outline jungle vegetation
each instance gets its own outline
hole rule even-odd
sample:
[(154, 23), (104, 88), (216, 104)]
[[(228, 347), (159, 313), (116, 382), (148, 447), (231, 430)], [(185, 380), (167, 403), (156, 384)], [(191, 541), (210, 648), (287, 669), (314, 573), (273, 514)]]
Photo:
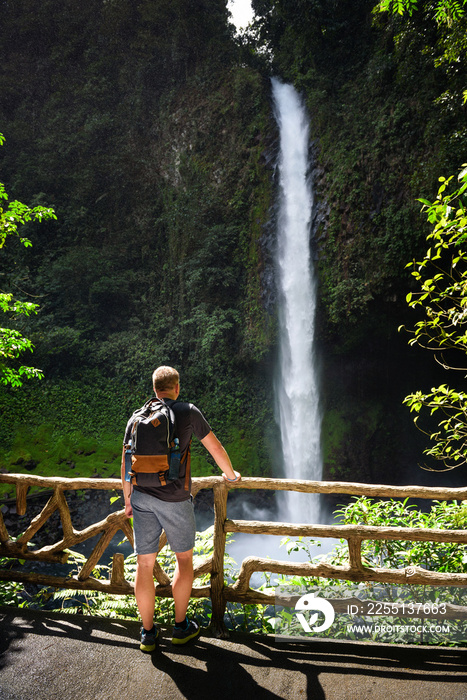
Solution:
[[(412, 285), (405, 264), (424, 255), (428, 228), (417, 198), (434, 199), (440, 175), (457, 173), (467, 146), (465, 88), (465, 15), (443, 23), (431, 11), (432, 3), (420, 2), (411, 14), (374, 13), (374, 3), (363, 0), (252, 0), (257, 18), (249, 33), (237, 38), (223, 0), (82, 0), (43, 0), (39, 14), (34, 0), (1, 1), (0, 128), (6, 139), (1, 152), (1, 179), (8, 194), (31, 207), (53, 208), (57, 218), (27, 223), (24, 233), (33, 246), (5, 245), (0, 252), (0, 291), (22, 302), (38, 304), (38, 313), (27, 317), (6, 309), (4, 327), (17, 330), (36, 347), (30, 361), (45, 374), (43, 380), (0, 390), (2, 468), (14, 471), (33, 469), (46, 474), (118, 473), (121, 434), (129, 414), (151, 392), (150, 376), (155, 364), (169, 363), (181, 369), (183, 397), (199, 404), (243, 473), (268, 474), (277, 444), (272, 391), (277, 331), (273, 260), (276, 129), (271, 115), (269, 79), (273, 73), (293, 83), (305, 96), (311, 119), (313, 177), (318, 204), (312, 232), (320, 282), (318, 347), (322, 359), (325, 475), (334, 479), (411, 482), (420, 450), (403, 398), (426, 378), (431, 366), (396, 331), (410, 317), (405, 298)], [(194, 462), (199, 474), (210, 473), (212, 466), (197, 452)]]

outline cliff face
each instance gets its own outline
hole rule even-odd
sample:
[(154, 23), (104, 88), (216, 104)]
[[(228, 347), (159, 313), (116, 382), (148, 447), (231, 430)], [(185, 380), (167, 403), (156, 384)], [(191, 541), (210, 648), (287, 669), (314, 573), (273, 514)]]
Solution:
[(98, 375), (128, 387), (138, 397), (150, 391), (150, 376), (154, 365), (166, 363), (182, 368), (184, 396), (196, 398), (230, 434), (229, 423), (258, 425), (258, 413), (267, 414), (265, 395), (269, 390), (262, 369), (273, 345), (274, 315), (263, 313), (261, 283), (264, 260), (260, 240), (271, 199), (270, 171), (264, 157), (271, 139), (269, 84), (234, 40), (225, 2), (87, 0), (79, 5), (63, 0), (45, 0), (38, 14), (36, 2), (2, 3), (2, 60), (0, 124), (7, 141), (2, 153), (2, 178), (12, 196), (28, 203), (46, 202), (55, 208), (59, 221), (53, 225), (37, 227), (30, 233), (34, 246), (26, 255), (10, 246), (1, 258), (4, 284), (40, 299), (41, 313), (26, 330), (36, 346), (34, 363), (44, 369), (48, 383), (77, 377), (90, 386)]
[[(13, 199), (54, 206), (59, 220), (31, 228), (32, 248), (22, 252), (9, 245), (1, 254), (2, 288), (35, 297), (42, 311), (23, 328), (37, 346), (32, 361), (46, 372), (45, 384), (25, 387), (21, 396), (6, 392), (0, 397), (11, 424), (32, 419), (31, 400), (42, 418), (63, 432), (82, 420), (119, 434), (129, 411), (149, 392), (152, 367), (165, 362), (181, 368), (183, 396), (197, 399), (244, 469), (267, 470), (276, 445), (272, 393), (276, 325), (272, 253), (275, 241), (270, 226), (274, 196), (273, 160), (276, 134), (270, 107), (269, 72), (277, 72), (305, 93), (311, 117), (318, 215), (315, 220), (315, 248), (320, 277), (319, 346), (323, 360), (324, 450), (327, 477), (387, 481), (386, 469), (398, 462), (397, 481), (415, 460), (406, 448), (416, 443), (410, 419), (400, 402), (409, 389), (414, 362), (395, 330), (405, 319), (406, 263), (423, 249), (424, 228), (414, 197), (432, 195), (437, 175), (452, 171), (466, 134), (460, 128), (462, 108), (447, 108), (440, 95), (457, 90), (456, 76), (436, 67), (426, 47), (441, 40), (426, 19), (394, 22), (372, 22), (369, 3), (255, 2), (260, 22), (259, 34), (276, 56), (272, 67), (248, 45), (234, 40), (224, 0), (82, 0), (43, 0), (39, 14), (34, 0), (1, 3), (0, 129), (8, 139), (2, 151), (2, 180)], [(69, 400), (88, 404), (75, 414), (61, 410), (59, 386)], [(119, 410), (109, 408), (105, 396), (114, 396)], [(4, 444), (11, 444), (11, 428), (4, 426)]]

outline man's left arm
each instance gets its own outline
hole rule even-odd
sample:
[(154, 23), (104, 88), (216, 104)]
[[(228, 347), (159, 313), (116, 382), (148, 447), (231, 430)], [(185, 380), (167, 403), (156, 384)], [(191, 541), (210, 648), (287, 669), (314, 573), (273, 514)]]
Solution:
[(220, 469), (222, 470), (224, 479), (229, 482), (238, 482), (241, 478), (240, 473), (234, 470), (227, 452), (221, 443), (211, 430), (201, 441), (201, 442), (211, 455)]

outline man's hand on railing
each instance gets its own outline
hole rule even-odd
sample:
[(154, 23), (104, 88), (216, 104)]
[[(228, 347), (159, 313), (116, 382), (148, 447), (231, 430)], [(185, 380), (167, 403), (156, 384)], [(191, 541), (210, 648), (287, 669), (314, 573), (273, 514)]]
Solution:
[(235, 475), (235, 478), (230, 478), (223, 472), (222, 477), (223, 475), (224, 480), (230, 483), (235, 483), (241, 480), (241, 474), (238, 472), (234, 470), (233, 471)]

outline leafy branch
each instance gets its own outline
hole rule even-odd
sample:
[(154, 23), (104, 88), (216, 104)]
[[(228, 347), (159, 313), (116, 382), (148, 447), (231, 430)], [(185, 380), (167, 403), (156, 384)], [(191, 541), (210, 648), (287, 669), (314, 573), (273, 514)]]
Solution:
[[(437, 0), (439, 1), (430, 5), (430, 11), (438, 24), (445, 24), (449, 26), (454, 22), (458, 21), (465, 13), (465, 7), (467, 0)], [(418, 0), (381, 0), (375, 8), (374, 12), (389, 12), (393, 14), (403, 15), (406, 13), (410, 16), (419, 9), (418, 4)]]
[[(463, 198), (467, 189), (467, 168), (465, 164), (458, 177), (459, 185), (452, 191), (453, 177), (440, 179), (441, 184), (435, 201), (420, 200), (433, 228), (427, 237), (430, 247), (422, 261), (409, 263), (406, 267), (412, 268), (412, 274), (419, 286), (419, 291), (409, 293), (406, 298), (410, 307), (423, 309), (425, 318), (416, 323), (409, 345), (418, 345), (433, 352), (438, 363), (446, 369), (467, 370), (452, 365), (447, 359), (446, 352), (457, 351), (467, 354), (467, 213)], [(467, 393), (450, 388), (445, 384), (432, 388), (430, 393), (418, 391), (407, 396), (404, 401), (416, 415), (415, 424), (430, 437), (433, 445), (425, 450), (426, 454), (443, 463), (447, 471), (467, 463)], [(417, 424), (423, 408), (428, 409), (430, 416), (437, 414), (438, 424), (434, 431), (426, 431)]]
[[(17, 330), (9, 328), (0, 328), (0, 383), (6, 385), (21, 386), (24, 378), (43, 378), (42, 371), (32, 367), (22, 365), (17, 368), (13, 368), (9, 365), (27, 350), (32, 351), (34, 345)], [(0, 250), (4, 245), (8, 236), (18, 236), (21, 244), (27, 247), (33, 245), (29, 239), (19, 234), (19, 227), (33, 221), (41, 221), (45, 219), (57, 219), (53, 209), (40, 206), (32, 208), (16, 200), (8, 203), (7, 208), (0, 206)], [(38, 305), (30, 302), (25, 302), (14, 299), (11, 293), (0, 292), (0, 307), (3, 312), (12, 315), (20, 314), (28, 316), (32, 313), (38, 313)], [(8, 196), (2, 183), (0, 183), (0, 200), (8, 200)], [(0, 132), (0, 147), (4, 142), (4, 136)]]

